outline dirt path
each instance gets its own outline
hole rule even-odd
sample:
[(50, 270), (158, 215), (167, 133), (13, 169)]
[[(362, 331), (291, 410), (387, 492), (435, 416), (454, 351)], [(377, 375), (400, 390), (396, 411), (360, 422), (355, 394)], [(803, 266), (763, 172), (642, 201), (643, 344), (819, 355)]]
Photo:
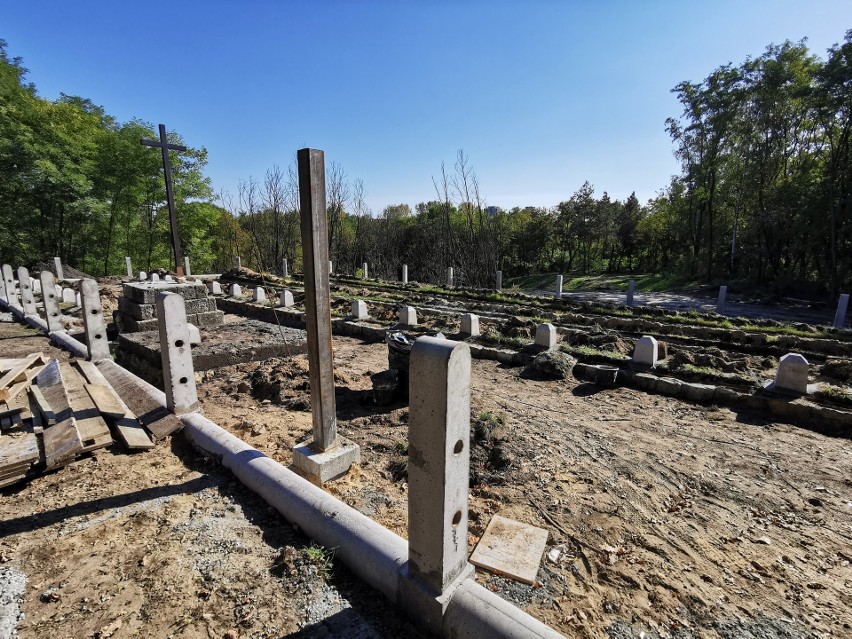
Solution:
[[(572, 637), (736, 637), (839, 637), (852, 635), (850, 548), (852, 544), (852, 448), (847, 440), (832, 439), (801, 429), (764, 420), (758, 415), (697, 406), (628, 389), (602, 390), (587, 384), (528, 380), (494, 362), (473, 360), (473, 414), (478, 437), (473, 448), (471, 501), (471, 548), (495, 512), (549, 529), (551, 546), (563, 548), (556, 562), (543, 561), (537, 587), (524, 586), (478, 570), (477, 580)], [(406, 535), (407, 506), (404, 473), (407, 409), (403, 404), (375, 408), (370, 402), (370, 374), (386, 369), (386, 346), (335, 337), (338, 412), (342, 433), (362, 445), (363, 466), (327, 489), (399, 534)], [(287, 464), (293, 444), (310, 435), (305, 356), (235, 368), (202, 384), (206, 414)], [(269, 396), (264, 401), (251, 397), (252, 382)], [(272, 391), (264, 384), (271, 379), (283, 380)]]

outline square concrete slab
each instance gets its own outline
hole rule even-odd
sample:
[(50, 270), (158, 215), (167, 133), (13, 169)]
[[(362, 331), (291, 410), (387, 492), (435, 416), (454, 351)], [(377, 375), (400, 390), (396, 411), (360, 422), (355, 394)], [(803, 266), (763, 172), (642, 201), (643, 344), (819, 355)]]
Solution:
[(538, 570), (548, 540), (548, 532), (543, 529), (497, 515), (495, 515), (488, 524), (485, 532), (470, 557), (470, 562), (476, 566), (517, 580), (530, 585), (534, 584)]

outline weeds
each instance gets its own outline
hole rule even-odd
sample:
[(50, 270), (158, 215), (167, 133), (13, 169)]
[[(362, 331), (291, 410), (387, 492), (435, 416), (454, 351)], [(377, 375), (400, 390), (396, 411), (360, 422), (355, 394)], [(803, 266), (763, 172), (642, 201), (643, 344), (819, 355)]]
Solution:
[(311, 564), (316, 568), (318, 576), (327, 581), (331, 575), (333, 567), (334, 549), (327, 549), (312, 542), (311, 545), (303, 551), (306, 559)]
[(472, 430), (475, 441), (482, 441), (486, 442), (491, 440), (494, 430), (498, 427), (505, 425), (505, 416), (501, 414), (496, 415), (487, 411), (482, 411), (472, 420)]

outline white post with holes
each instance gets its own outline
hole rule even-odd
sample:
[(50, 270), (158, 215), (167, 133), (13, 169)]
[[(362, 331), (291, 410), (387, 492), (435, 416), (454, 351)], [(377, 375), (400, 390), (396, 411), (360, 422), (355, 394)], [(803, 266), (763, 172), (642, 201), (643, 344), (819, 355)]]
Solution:
[(12, 268), (9, 264), (3, 264), (2, 268), (3, 276), (6, 287), (7, 300), (10, 306), (20, 306), (20, 300), (16, 289), (16, 285)]
[(28, 269), (20, 266), (17, 270), (21, 297), (21, 304), (24, 315), (37, 315), (37, 310)]
[(413, 345), (410, 362), (410, 392), (408, 487), (408, 531), (409, 547), (408, 562), (403, 569), (407, 605), (412, 606), (427, 618), (429, 627), (440, 631), (442, 616), (455, 588), (474, 573), (473, 566), (467, 562), (471, 355), (467, 344), (433, 337), (421, 337)]
[(40, 279), (42, 290), (42, 294), (45, 312), (45, 317), (48, 327), (48, 331), (51, 333), (65, 330), (63, 325), (61, 311), (56, 293), (56, 287), (54, 277), (50, 271), (45, 270), (40, 273)]
[(634, 307), (635, 279), (629, 279), (626, 297), (626, 305), (630, 307)]
[(163, 292), (158, 294), (156, 302), (162, 366), (167, 408), (178, 415), (194, 411), (198, 408), (198, 402), (190, 343), (189, 329), (187, 323), (184, 297), (174, 293)]
[(60, 280), (64, 279), (64, 274), (61, 260), (58, 256), (53, 258), (56, 272), (56, 279)]
[(103, 315), (97, 282), (92, 279), (84, 279), (79, 282), (83, 320), (90, 360), (96, 362), (109, 358), (110, 354), (105, 321)]

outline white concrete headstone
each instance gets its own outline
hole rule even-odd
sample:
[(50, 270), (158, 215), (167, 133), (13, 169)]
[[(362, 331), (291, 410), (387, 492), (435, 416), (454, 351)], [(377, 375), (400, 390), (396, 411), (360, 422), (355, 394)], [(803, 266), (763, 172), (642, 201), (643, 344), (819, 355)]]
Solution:
[(447, 270), (446, 286), (449, 287), (453, 287), (454, 285), (454, 271), (453, 267), (448, 267)]
[(232, 283), (229, 288), (229, 293), (230, 297), (240, 297), (242, 294), (242, 290), (240, 284)]
[(292, 292), (288, 290), (284, 290), (280, 292), (280, 306), (287, 308), (294, 306), (294, 300)]
[(354, 300), (352, 303), (351, 314), (354, 319), (364, 319), (368, 318), (368, 312), (366, 302), (362, 300)]
[(221, 286), (219, 282), (214, 280), (207, 283), (207, 287), (210, 294), (215, 295), (221, 295), (222, 291)]
[(480, 335), (479, 318), (476, 314), (467, 313), (462, 315), (461, 322), (461, 333), (470, 336), (476, 336)]
[(543, 323), (537, 327), (535, 339), (535, 345), (542, 346), (549, 350), (555, 347), (556, 343), (556, 327), (550, 323)]
[(416, 310), (413, 306), (403, 305), (399, 311), (399, 323), (404, 326), (417, 326), (417, 315)]
[(263, 287), (254, 287), (252, 299), (255, 302), (266, 302), (267, 298), (265, 290)]
[(164, 277), (164, 281), (169, 282), (173, 282), (174, 280), (174, 279), (171, 275), (167, 274)]
[(496, 270), (496, 283), (495, 290), (498, 292), (502, 292), (502, 270), (498, 270), (497, 272)]
[(151, 273), (150, 276), (150, 281), (153, 282), (159, 282), (160, 280), (160, 278), (158, 274), (156, 273)]
[(74, 303), (76, 300), (76, 295), (74, 290), (70, 288), (63, 288), (61, 296), (63, 303)]
[(189, 340), (190, 346), (196, 346), (201, 344), (201, 336), (200, 331), (198, 327), (191, 323), (187, 323), (187, 326), (189, 334)]
[(635, 344), (633, 356), (633, 362), (637, 364), (654, 367), (658, 357), (658, 342), (653, 336), (642, 336)]
[(146, 281), (148, 278), (148, 274), (144, 271), (140, 271), (138, 274), (138, 280), (141, 281)]
[(807, 393), (809, 364), (805, 357), (800, 354), (794, 353), (789, 353), (780, 358), (775, 380), (775, 387), (779, 389), (793, 391), (799, 393)]

